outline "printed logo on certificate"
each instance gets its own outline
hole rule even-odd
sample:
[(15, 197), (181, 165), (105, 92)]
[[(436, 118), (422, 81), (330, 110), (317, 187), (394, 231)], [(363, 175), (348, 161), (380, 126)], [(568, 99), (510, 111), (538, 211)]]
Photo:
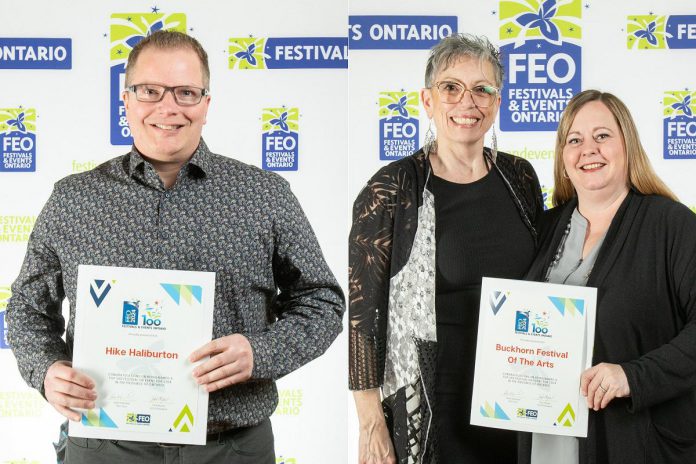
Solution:
[(483, 278), (482, 285), (475, 371), (470, 424), (513, 430), (580, 437), (586, 437), (588, 411), (585, 400), (580, 393), (580, 375), (591, 365), (594, 336), (596, 297), (596, 288), (501, 279)]
[(73, 366), (91, 377), (96, 383), (97, 398), (95, 410), (79, 410), (82, 415), (81, 422), (69, 422), (69, 436), (185, 444), (206, 444), (208, 393), (194, 381), (192, 374), (193, 366), (187, 358), (196, 349), (211, 340), (214, 302), (215, 273), (206, 272), (91, 266), (82, 265), (78, 271)]

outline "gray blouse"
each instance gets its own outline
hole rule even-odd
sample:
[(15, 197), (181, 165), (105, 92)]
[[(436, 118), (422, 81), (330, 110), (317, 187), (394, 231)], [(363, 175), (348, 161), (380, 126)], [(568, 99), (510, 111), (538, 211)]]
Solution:
[[(580, 286), (586, 286), (589, 277), (606, 234), (601, 237), (597, 243), (584, 259), (581, 257), (588, 226), (588, 222), (579, 212), (577, 208), (572, 213), (569, 228), (561, 242), (557, 255), (558, 259), (551, 264), (547, 277), (547, 282)], [(578, 464), (579, 460), (579, 452), (578, 439), (574, 437), (552, 435), (533, 433), (532, 444), (531, 464), (555, 464), (559, 463)]]

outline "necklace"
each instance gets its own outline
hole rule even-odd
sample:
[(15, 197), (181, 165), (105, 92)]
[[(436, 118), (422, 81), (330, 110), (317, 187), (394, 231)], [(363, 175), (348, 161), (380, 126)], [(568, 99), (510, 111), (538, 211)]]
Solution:
[(548, 283), (550, 274), (553, 268), (557, 266), (563, 253), (564, 247), (571, 228), (571, 220), (569, 220), (566, 226), (562, 237), (560, 241), (559, 246), (553, 258), (546, 271), (544, 281)]
[[(572, 215), (565, 228), (557, 250), (553, 258), (546, 271), (544, 281), (549, 283), (551, 271), (559, 264), (559, 262), (565, 251), (566, 242), (570, 233), (572, 221)], [(592, 259), (589, 267), (583, 277), (583, 278), (586, 283), (593, 270), (596, 259)], [(581, 257), (577, 264), (575, 266), (565, 278), (562, 283), (564, 284), (570, 276), (581, 266), (585, 259)]]

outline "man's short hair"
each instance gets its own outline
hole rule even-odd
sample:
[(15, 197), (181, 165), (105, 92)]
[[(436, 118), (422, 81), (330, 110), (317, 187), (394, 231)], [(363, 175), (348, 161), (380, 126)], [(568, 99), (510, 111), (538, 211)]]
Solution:
[(130, 75), (135, 68), (136, 63), (139, 56), (143, 50), (150, 48), (165, 50), (189, 49), (195, 52), (199, 59), (201, 65), (203, 85), (205, 89), (209, 89), (210, 79), (210, 72), (207, 53), (196, 39), (184, 33), (173, 30), (159, 30), (146, 37), (137, 44), (131, 51), (128, 58), (126, 67), (125, 78), (126, 86), (132, 85), (130, 79)]

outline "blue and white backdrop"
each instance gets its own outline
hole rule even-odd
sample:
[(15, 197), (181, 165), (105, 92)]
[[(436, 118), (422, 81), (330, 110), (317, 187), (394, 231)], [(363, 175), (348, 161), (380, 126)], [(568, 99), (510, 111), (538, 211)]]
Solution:
[[(0, 314), (3, 323), (0, 341), (0, 462), (31, 464), (56, 462), (51, 442), (57, 440), (61, 418), (34, 390), (28, 389), (16, 370), (15, 360), (6, 343), (4, 317), (10, 286), (18, 273), (33, 224), (55, 181), (67, 175), (91, 169), (104, 161), (127, 152), (132, 142), (119, 98), (123, 83), (123, 66), (131, 48), (142, 36), (161, 28), (182, 30), (200, 40), (210, 56), (212, 102), (203, 135), (211, 150), (278, 173), (290, 182), (318, 237), (330, 267), (342, 283), (346, 281), (345, 231), (349, 228), (347, 177), (348, 164), (347, 111), (347, 4), (304, 0), (269, 4), (262, 8), (235, 2), (141, 1), (13, 2), (2, 0), (0, 4), (0, 164)], [(327, 453), (347, 454), (346, 421), (349, 396), (346, 391), (346, 339), (343, 335), (324, 356), (278, 382), (280, 403), (273, 417), (278, 463), (326, 462)]]

